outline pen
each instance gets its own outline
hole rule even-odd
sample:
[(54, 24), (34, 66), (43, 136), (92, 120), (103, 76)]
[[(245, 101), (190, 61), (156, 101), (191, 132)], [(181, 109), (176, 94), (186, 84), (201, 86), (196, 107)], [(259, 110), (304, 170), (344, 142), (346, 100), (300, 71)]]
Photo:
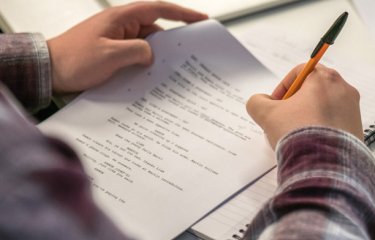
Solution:
[(303, 69), (297, 76), (290, 87), (285, 94), (282, 99), (284, 100), (292, 96), (301, 86), (303, 82), (306, 78), (314, 69), (316, 65), (330, 45), (332, 45), (343, 27), (348, 17), (348, 13), (344, 11), (344, 13), (340, 15), (319, 42), (312, 53), (310, 59), (304, 67)]

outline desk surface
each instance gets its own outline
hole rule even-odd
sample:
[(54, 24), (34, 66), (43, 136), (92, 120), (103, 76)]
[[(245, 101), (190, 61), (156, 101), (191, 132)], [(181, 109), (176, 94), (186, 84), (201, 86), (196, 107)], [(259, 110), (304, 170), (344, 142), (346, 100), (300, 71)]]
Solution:
[[(240, 39), (242, 34), (247, 32), (248, 29), (261, 26), (265, 28), (273, 27), (269, 30), (277, 29), (280, 32), (289, 33), (293, 35), (298, 34), (303, 34), (305, 38), (311, 39), (315, 46), (323, 35), (338, 16), (345, 11), (349, 12), (349, 17), (346, 24), (335, 43), (333, 47), (331, 47), (327, 53), (333, 56), (344, 54), (353, 58), (359, 58), (375, 65), (375, 42), (368, 30), (361, 20), (351, 0), (317, 0), (315, 1), (306, 1), (283, 8), (279, 8), (226, 23), (227, 28), (236, 36)], [(309, 56), (307, 55), (305, 61), (307, 61)], [(301, 45), (306, 44), (310, 43), (301, 43)]]
[[(342, 34), (346, 37), (341, 37), (329, 51), (331, 55), (343, 55), (359, 58), (375, 66), (375, 45), (354, 9), (350, 0), (322, 0), (306, 1), (254, 14), (233, 20), (224, 23), (231, 32), (240, 39), (243, 34), (249, 29), (256, 27), (264, 27), (271, 26), (279, 31), (293, 34), (298, 33), (303, 34), (317, 42), (333, 21), (339, 15), (344, 11), (348, 11), (350, 15)], [(7, 4), (2, 4), (1, 10), (1, 16), (8, 21), (0, 21), (0, 25), (6, 32), (13, 31), (17, 32), (21, 31), (42, 32), (48, 38), (56, 35), (93, 14), (101, 10), (103, 6), (88, 0), (54, 0), (56, 1), (42, 0), (38, 1), (38, 11), (33, 11), (33, 7), (28, 0), (2, 0)], [(178, 240), (191, 240), (198, 239), (187, 233), (178, 238)], [(22, 20), (17, 22), (12, 16), (16, 13)], [(51, 12), (54, 14), (54, 18), (47, 21), (45, 16), (51, 16)], [(59, 12), (63, 14), (56, 15)], [(42, 9), (39, 5), (43, 5)]]
[[(284, 32), (290, 32), (294, 34), (300, 32), (318, 41), (321, 35), (337, 16), (344, 11), (348, 11), (350, 14), (348, 21), (343, 31), (351, 32), (343, 38), (340, 37), (330, 52), (346, 52), (351, 55), (368, 58), (370, 62), (374, 62), (375, 54), (371, 54), (375, 51), (369, 51), (368, 47), (375, 44), (369, 41), (368, 33), (353, 7), (352, 0), (302, 0), (300, 2), (250, 15), (230, 21), (224, 23), (227, 27), (234, 35), (239, 36), (248, 29), (260, 24), (271, 25)], [(2, 5), (0, 9), (0, 27), (5, 32), (41, 32), (47, 39), (57, 35), (63, 32), (72, 26), (94, 14), (102, 10), (104, 7), (101, 1), (83, 0), (38, 0), (38, 4), (30, 4), (30, 0), (2, 0)], [(177, 25), (164, 22), (160, 22), (167, 28)]]

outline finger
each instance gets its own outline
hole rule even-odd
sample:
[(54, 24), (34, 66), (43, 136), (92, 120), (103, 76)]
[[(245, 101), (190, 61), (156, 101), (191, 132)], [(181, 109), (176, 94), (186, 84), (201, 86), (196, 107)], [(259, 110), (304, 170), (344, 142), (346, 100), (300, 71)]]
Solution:
[(183, 21), (189, 23), (207, 19), (208, 17), (206, 14), (198, 12), (194, 10), (182, 7), (175, 4), (159, 1), (153, 2), (139, 2), (119, 7), (119, 11), (123, 13), (120, 15), (124, 17), (124, 22), (130, 19), (137, 19), (138, 23), (142, 25), (149, 25), (155, 22), (159, 18), (161, 18), (178, 21)]
[(295, 79), (299, 73), (303, 68), (305, 64), (299, 64), (288, 73), (284, 78), (277, 86), (274, 90), (271, 95), (273, 99), (277, 100), (281, 100), (285, 94), (292, 84)]
[(165, 30), (163, 28), (156, 24), (150, 24), (152, 25), (144, 26), (140, 29), (140, 31), (138, 37), (143, 38), (144, 38), (151, 34), (152, 33), (159, 31)]
[(270, 111), (273, 104), (272, 105), (272, 100), (271, 96), (264, 94), (256, 94), (252, 96), (251, 96), (246, 105), (246, 108), (248, 113), (253, 119), (256, 123), (262, 127), (265, 117)]
[(113, 65), (117, 69), (127, 66), (133, 65), (135, 64), (148, 65), (152, 63), (152, 51), (150, 46), (145, 40), (139, 39), (134, 39), (130, 40), (111, 40), (111, 46), (112, 50), (108, 57)]
[[(306, 64), (299, 64), (288, 73), (284, 79), (280, 82), (271, 95), (273, 99), (279, 100), (283, 98), (283, 97), (299, 74), (303, 69), (305, 65)], [(317, 69), (321, 69), (326, 68), (324, 65), (320, 64), (318, 64), (313, 71), (307, 78), (315, 73)]]

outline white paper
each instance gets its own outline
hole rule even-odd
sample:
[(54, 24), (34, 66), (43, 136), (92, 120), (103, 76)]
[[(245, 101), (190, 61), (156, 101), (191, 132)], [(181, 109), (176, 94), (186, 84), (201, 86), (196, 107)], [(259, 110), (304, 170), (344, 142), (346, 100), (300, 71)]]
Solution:
[(254, 93), (271, 91), (279, 81), (265, 68), (218, 23), (211, 20), (178, 29), (154, 34), (149, 38), (154, 54), (154, 64), (148, 68), (137, 68), (126, 70), (109, 83), (82, 95), (76, 100), (40, 125), (42, 131), (63, 138), (76, 148), (83, 160), (85, 168), (92, 180), (96, 200), (109, 216), (125, 231), (133, 233), (141, 239), (170, 239), (178, 235), (226, 199), (275, 165), (272, 151), (266, 143), (261, 130), (247, 115), (245, 105), (248, 97)]
[(374, 13), (375, 9), (375, 1), (373, 0), (352, 0), (363, 21), (367, 27), (370, 32), (372, 33), (373, 37), (375, 37), (375, 17)]
[[(266, 66), (270, 69), (281, 79), (295, 66), (300, 63), (308, 61), (309, 55), (315, 46), (314, 40), (303, 34), (299, 34), (288, 32), (283, 32), (271, 25), (267, 24), (263, 24), (250, 29), (242, 36), (241, 40), (246, 47)], [(370, 59), (365, 55), (348, 53), (352, 45), (357, 44), (361, 45), (368, 42), (367, 36), (364, 32), (363, 36), (357, 34), (354, 42), (347, 41), (346, 45), (335, 44), (329, 48), (320, 63), (337, 70), (348, 83), (357, 88), (360, 93), (361, 97), (360, 105), (361, 109), (362, 123), (364, 128), (374, 124), (375, 120), (375, 111), (374, 107), (375, 99), (375, 66), (375, 59)], [(350, 37), (350, 31), (348, 30), (339, 38)], [(369, 52), (374, 49), (369, 45), (365, 45)], [(363, 38), (363, 42), (357, 40)], [(335, 40), (339, 43), (340, 39)]]
[[(199, 11), (207, 13), (211, 17), (220, 20), (226, 20), (243, 15), (263, 10), (269, 8), (300, 0), (230, 0), (232, 1), (224, 0), (209, 1), (195, 0), (165, 0), (166, 2), (170, 2), (176, 4)], [(100, 0), (108, 2), (112, 6), (127, 4), (132, 2), (136, 2), (136, 0)]]
[(274, 195), (277, 185), (277, 169), (275, 168), (243, 191), (239, 194), (193, 226), (190, 231), (204, 239), (211, 239), (220, 240), (235, 239), (233, 235), (240, 237), (242, 237), (247, 228), (247, 226), (261, 209), (266, 202)]

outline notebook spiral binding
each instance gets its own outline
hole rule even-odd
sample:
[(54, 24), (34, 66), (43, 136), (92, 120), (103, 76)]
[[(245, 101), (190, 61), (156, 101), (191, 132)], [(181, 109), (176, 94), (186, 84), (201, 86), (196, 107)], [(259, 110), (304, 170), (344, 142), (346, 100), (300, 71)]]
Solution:
[[(369, 127), (368, 128), (364, 130), (364, 141), (366, 145), (370, 147), (375, 141), (375, 122), (373, 125), (369, 125)], [(238, 230), (238, 232), (234, 233), (231, 237), (231, 239), (226, 239), (229, 240), (240, 240), (243, 238), (246, 231), (249, 226), (249, 224), (245, 224), (244, 228)]]
[(238, 240), (243, 239), (243, 237), (246, 231), (249, 226), (249, 224), (246, 224), (243, 229), (239, 229), (237, 233), (235, 233), (232, 235), (232, 239), (228, 239), (230, 240), (234, 239)]
[(369, 146), (373, 143), (375, 142), (375, 125), (369, 125), (369, 127), (368, 128), (364, 130), (364, 141), (367, 146)]

